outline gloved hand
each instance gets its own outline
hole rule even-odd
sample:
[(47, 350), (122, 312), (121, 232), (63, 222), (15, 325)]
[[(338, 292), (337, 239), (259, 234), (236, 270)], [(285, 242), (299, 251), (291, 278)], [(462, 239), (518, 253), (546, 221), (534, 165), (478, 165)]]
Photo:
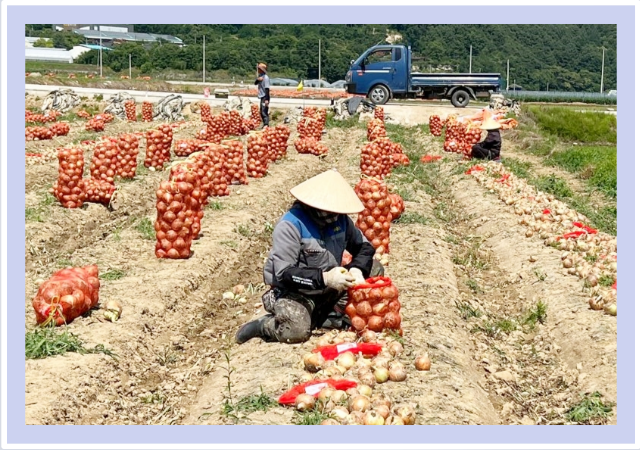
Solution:
[(351, 273), (355, 279), (355, 285), (362, 284), (366, 283), (363, 274), (361, 270), (355, 267), (352, 267), (349, 271), (350, 275)]
[(327, 287), (334, 289), (340, 292), (345, 290), (354, 285), (355, 277), (350, 273), (343, 267), (336, 267), (328, 271), (323, 273), (324, 281)]

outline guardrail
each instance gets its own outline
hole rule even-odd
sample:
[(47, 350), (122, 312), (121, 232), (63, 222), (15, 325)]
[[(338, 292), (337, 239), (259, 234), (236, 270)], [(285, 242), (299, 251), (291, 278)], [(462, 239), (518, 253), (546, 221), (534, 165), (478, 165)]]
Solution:
[(554, 102), (576, 102), (602, 104), (609, 104), (613, 105), (617, 104), (617, 96), (590, 92), (575, 92), (553, 91), (532, 91), (512, 90), (506, 91), (502, 90), (499, 93), (510, 99), (529, 101)]

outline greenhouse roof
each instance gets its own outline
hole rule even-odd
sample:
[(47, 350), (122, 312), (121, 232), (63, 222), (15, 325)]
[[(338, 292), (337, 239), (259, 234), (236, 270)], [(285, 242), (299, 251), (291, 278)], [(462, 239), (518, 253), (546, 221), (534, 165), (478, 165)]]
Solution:
[(120, 40), (139, 42), (154, 42), (162, 39), (175, 44), (183, 44), (182, 40), (176, 37), (168, 35), (164, 35), (143, 33), (134, 33), (136, 32), (127, 33), (91, 30), (74, 30), (75, 33), (82, 35), (86, 38), (91, 39)]

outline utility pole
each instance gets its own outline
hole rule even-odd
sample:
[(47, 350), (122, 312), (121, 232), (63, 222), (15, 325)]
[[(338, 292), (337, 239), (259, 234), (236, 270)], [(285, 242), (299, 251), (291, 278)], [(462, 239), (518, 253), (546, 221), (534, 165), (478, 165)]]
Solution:
[(100, 73), (100, 77), (101, 79), (103, 75), (102, 58), (102, 38), (101, 33), (100, 26), (98, 26), (99, 36), (99, 47), (100, 45), (99, 52), (99, 59)]
[(319, 79), (318, 87), (322, 87), (320, 86), (321, 72), (321, 41), (319, 38), (319, 68), (318, 81)]
[(470, 56), (469, 69), (469, 73), (472, 73), (472, 44), (470, 47)]
[(131, 54), (129, 54), (129, 77), (131, 80), (132, 76), (132, 72), (131, 59)]
[(506, 87), (507, 93), (509, 90), (509, 60), (508, 58), (507, 63), (507, 83)]
[(203, 35), (203, 59), (202, 57), (203, 63), (203, 83), (205, 83), (205, 45), (206, 36)]
[(602, 49), (603, 49), (602, 59), (602, 63), (601, 82), (601, 90), (600, 92), (602, 95), (603, 91), (603, 87), (604, 69), (604, 62), (605, 52), (605, 48), (603, 45)]

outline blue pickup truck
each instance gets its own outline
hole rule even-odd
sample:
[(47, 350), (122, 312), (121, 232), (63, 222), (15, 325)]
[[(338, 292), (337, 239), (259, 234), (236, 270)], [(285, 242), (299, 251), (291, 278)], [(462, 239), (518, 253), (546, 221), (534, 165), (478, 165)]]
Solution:
[(500, 88), (501, 77), (499, 73), (488, 73), (484, 74), (470, 73), (411, 73), (411, 48), (401, 45), (377, 45), (368, 49), (356, 60), (351, 62), (351, 66), (346, 76), (346, 89), (348, 93), (368, 96), (369, 100), (376, 104), (385, 104), (391, 98), (448, 98), (455, 107), (465, 107), (471, 99), (476, 99), (480, 97), (489, 97), (493, 93), (497, 93)]

